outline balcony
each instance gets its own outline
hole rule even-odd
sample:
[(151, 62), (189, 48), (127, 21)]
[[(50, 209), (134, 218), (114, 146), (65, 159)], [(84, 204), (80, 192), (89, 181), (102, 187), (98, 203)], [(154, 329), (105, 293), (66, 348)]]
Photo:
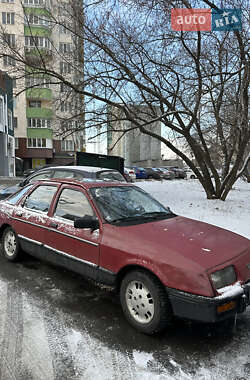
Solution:
[(37, 88), (31, 88), (26, 90), (26, 97), (27, 99), (42, 100), (52, 100), (52, 90), (47, 88), (41, 88), (35, 87)]
[(27, 128), (27, 138), (43, 138), (52, 139), (53, 135), (53, 131), (51, 129), (41, 128)]
[(29, 36), (36, 37), (34, 36), (45, 37), (49, 37), (51, 34), (51, 29), (49, 26), (41, 25), (43, 26), (39, 25), (36, 26), (32, 25), (33, 26), (29, 25), (31, 26), (24, 26), (24, 34), (25, 36)]
[(53, 113), (52, 109), (46, 108), (42, 108), (37, 107), (31, 108), (32, 107), (27, 107), (26, 110), (26, 117), (29, 118), (43, 118), (50, 119), (53, 117)]

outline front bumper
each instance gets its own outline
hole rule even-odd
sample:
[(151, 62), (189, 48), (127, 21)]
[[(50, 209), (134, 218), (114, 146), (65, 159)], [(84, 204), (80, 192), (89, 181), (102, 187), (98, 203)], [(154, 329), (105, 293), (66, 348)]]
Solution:
[(172, 306), (173, 314), (177, 317), (202, 322), (212, 323), (221, 321), (233, 317), (238, 313), (242, 313), (250, 303), (250, 282), (241, 286), (242, 290), (238, 295), (223, 297), (213, 297), (213, 298), (196, 295), (171, 288), (166, 288)]

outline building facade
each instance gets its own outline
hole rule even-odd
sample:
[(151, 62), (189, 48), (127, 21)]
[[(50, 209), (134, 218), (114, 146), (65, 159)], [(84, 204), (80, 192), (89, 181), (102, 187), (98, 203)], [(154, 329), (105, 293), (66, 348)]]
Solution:
[[(79, 48), (75, 40), (75, 34), (71, 31), (76, 30), (77, 18), (74, 18), (74, 10), (78, 0), (1, 0), (0, 7), (0, 22), (10, 49), (9, 54), (3, 57), (0, 63), (0, 67), (13, 78), (14, 95), (13, 108), (14, 115), (15, 149), (16, 156), (24, 159), (24, 169), (43, 166), (47, 164), (70, 164), (73, 160), (74, 152), (84, 149), (85, 139), (81, 131), (84, 122), (83, 117), (79, 117), (79, 112), (75, 112), (76, 106), (83, 108), (83, 99), (59, 81), (51, 79), (50, 70), (58, 73), (72, 83), (77, 83), (80, 71), (83, 75), (83, 65), (79, 72)], [(11, 45), (15, 51), (15, 57), (18, 57), (17, 52), (25, 58), (25, 64), (18, 62), (11, 54)], [(39, 64), (43, 67), (48, 68), (48, 74), (38, 69)]]
[[(148, 135), (141, 133), (139, 129), (130, 121), (126, 120), (123, 114), (119, 109), (113, 107), (108, 110), (108, 117), (107, 146), (108, 154), (118, 156), (124, 157), (125, 161), (125, 166), (137, 165), (140, 166), (153, 166), (155, 162), (161, 160), (161, 142), (158, 140)], [(141, 105), (131, 107), (131, 110), (137, 115), (140, 122), (150, 120), (147, 106)], [(147, 125), (147, 129), (155, 132), (156, 134), (161, 135), (161, 121), (157, 121)], [(156, 115), (158, 112), (157, 106), (155, 107)], [(128, 132), (124, 133), (126, 130), (130, 130)]]
[(4, 72), (0, 71), (0, 176), (14, 176), (15, 170), (15, 142), (14, 138), (13, 117), (13, 101), (12, 79)]

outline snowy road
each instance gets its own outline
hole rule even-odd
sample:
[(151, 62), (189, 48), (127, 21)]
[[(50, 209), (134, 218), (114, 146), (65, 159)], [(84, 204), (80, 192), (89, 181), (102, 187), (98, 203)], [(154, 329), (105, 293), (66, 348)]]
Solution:
[[(246, 313), (239, 316), (234, 332), (224, 326), (219, 326), (215, 329), (208, 325), (189, 324), (179, 320), (170, 330), (157, 337), (144, 336), (130, 327), (124, 319), (117, 297), (108, 289), (101, 288), (75, 274), (40, 262), (30, 257), (18, 264), (9, 264), (0, 255), (0, 380), (139, 380), (185, 380), (215, 380), (219, 379), (236, 380), (248, 380), (250, 376), (250, 308)], [(173, 210), (184, 215), (222, 225), (250, 237), (249, 208), (249, 185), (243, 184), (236, 188), (228, 202), (206, 201), (197, 182), (173, 181), (161, 183), (140, 183), (140, 186), (149, 191), (165, 204), (169, 204)]]

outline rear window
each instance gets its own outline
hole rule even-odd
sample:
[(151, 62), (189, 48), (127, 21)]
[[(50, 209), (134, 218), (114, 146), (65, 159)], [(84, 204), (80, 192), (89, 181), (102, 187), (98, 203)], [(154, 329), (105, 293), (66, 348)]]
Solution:
[(126, 182), (125, 178), (122, 176), (120, 172), (116, 171), (103, 171), (101, 172), (96, 174), (97, 179), (107, 180), (112, 181)]

